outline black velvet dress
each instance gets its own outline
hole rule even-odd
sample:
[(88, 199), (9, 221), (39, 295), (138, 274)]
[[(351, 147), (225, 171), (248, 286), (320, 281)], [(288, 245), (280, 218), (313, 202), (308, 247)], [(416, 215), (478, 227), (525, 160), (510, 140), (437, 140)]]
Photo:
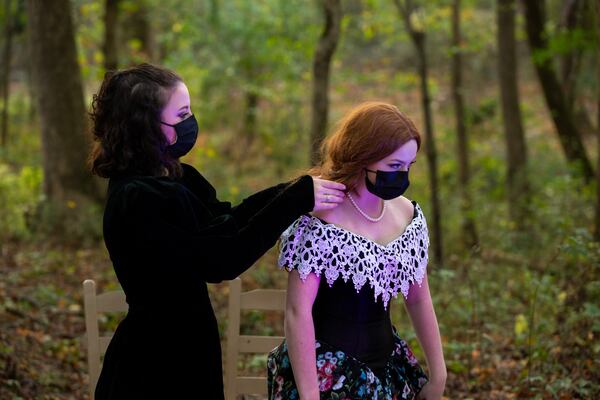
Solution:
[(223, 382), (220, 344), (217, 323), (208, 294), (206, 283), (232, 279), (242, 273), (275, 244), (278, 237), (298, 216), (311, 210), (314, 205), (312, 177), (304, 176), (292, 183), (280, 184), (251, 196), (235, 207), (217, 199), (215, 189), (191, 166), (183, 164), (184, 176), (176, 180), (166, 177), (130, 177), (111, 179), (104, 217), (104, 238), (118, 279), (126, 295), (130, 310), (118, 327), (105, 355), (103, 367), (95, 393), (97, 400), (112, 399), (223, 399)]

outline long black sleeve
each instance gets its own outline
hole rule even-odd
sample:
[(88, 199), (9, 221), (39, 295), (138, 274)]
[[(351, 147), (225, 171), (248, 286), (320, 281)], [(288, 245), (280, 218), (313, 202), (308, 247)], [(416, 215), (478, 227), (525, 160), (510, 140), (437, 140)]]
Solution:
[[(145, 251), (148, 259), (153, 263), (168, 265), (177, 270), (184, 269), (198, 279), (209, 282), (217, 282), (237, 277), (261, 257), (267, 250), (273, 246), (280, 235), (292, 222), (302, 214), (310, 211), (314, 206), (313, 184), (311, 176), (303, 176), (294, 183), (265, 193), (243, 203), (243, 207), (229, 214), (225, 213), (211, 220), (193, 224), (182, 224), (177, 221), (191, 221), (198, 220), (198, 209), (191, 198), (179, 196), (174, 199), (144, 188), (135, 184), (127, 184), (121, 195), (127, 199), (121, 203), (127, 204), (133, 224), (136, 247), (141, 251)], [(274, 197), (264, 205), (264, 199), (272, 195), (273, 191), (277, 191)], [(261, 207), (259, 211), (253, 214), (255, 208)], [(244, 217), (234, 217), (235, 212)]]
[(196, 169), (191, 166), (186, 164), (182, 164), (184, 175), (182, 179), (182, 183), (198, 196), (202, 198), (204, 202), (211, 210), (216, 215), (231, 214), (239, 224), (247, 224), (250, 218), (257, 213), (269, 203), (280, 193), (294, 181), (286, 182), (267, 188), (252, 195), (242, 200), (240, 204), (236, 206), (232, 206), (230, 202), (218, 201), (216, 190)]
[(287, 187), (293, 183), (291, 182), (286, 182), (268, 188), (258, 192), (242, 200), (241, 203), (231, 208), (230, 212), (234, 217), (234, 218), (242, 223), (246, 223), (253, 215), (257, 213), (265, 207), (283, 191)]

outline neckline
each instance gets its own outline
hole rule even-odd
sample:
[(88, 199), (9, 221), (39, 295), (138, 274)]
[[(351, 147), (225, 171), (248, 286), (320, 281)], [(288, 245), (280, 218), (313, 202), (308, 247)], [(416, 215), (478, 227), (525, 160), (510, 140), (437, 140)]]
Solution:
[(307, 214), (308, 217), (316, 220), (323, 226), (333, 227), (333, 228), (349, 233), (349, 234), (364, 240), (375, 245), (375, 246), (383, 248), (388, 248), (396, 242), (401, 239), (408, 230), (411, 225), (417, 220), (421, 213), (420, 207), (416, 201), (410, 200), (414, 207), (413, 216), (411, 220), (407, 225), (402, 233), (398, 236), (386, 244), (382, 244), (374, 240), (352, 231), (332, 223), (328, 222), (317, 217), (309, 214)]
[(162, 181), (167, 183), (176, 182), (172, 177), (166, 176), (139, 175), (138, 175), (120, 175), (122, 176), (113, 177), (109, 178), (107, 189), (107, 192), (109, 195), (116, 190), (116, 188), (127, 184), (136, 181)]

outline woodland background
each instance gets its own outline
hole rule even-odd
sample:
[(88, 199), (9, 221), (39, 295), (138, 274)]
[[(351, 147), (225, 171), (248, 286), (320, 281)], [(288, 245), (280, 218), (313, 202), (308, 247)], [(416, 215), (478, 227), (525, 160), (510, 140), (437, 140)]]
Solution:
[[(599, 42), (600, 0), (201, 0), (2, 0), (0, 7), (0, 216), (0, 399), (85, 399), (87, 385), (81, 281), (95, 278), (101, 291), (119, 288), (102, 239), (101, 221), (106, 182), (91, 177), (85, 166), (90, 143), (88, 110), (105, 71), (150, 61), (176, 70), (187, 82), (201, 130), (197, 145), (183, 160), (194, 165), (216, 186), (220, 198), (234, 203), (262, 188), (299, 175), (319, 159), (314, 150), (333, 125), (351, 107), (364, 100), (389, 100), (416, 121), (425, 142), (411, 173), (411, 186), (406, 196), (419, 202), (426, 213), (431, 235), (429, 279), (442, 335), (449, 374), (446, 393), (448, 399), (600, 399), (600, 303)], [(285, 287), (286, 274), (276, 268), (274, 248), (243, 276), (243, 287)], [(243, 330), (263, 334), (282, 333), (282, 315), (246, 314)], [(227, 283), (209, 288), (222, 333), (226, 328)], [(392, 307), (394, 323), (417, 351), (418, 344), (401, 303)], [(244, 369), (264, 371), (265, 356), (243, 359)], [(103, 329), (114, 329), (122, 315), (103, 318)]]

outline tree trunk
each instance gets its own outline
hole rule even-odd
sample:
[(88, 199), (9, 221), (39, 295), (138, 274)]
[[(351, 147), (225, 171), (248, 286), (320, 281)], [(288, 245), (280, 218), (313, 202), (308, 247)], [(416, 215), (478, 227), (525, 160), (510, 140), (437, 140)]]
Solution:
[[(238, 62), (241, 76), (245, 82), (244, 93), (245, 107), (244, 111), (243, 122), (241, 129), (241, 136), (243, 143), (240, 148), (240, 139), (236, 139), (237, 143), (233, 145), (239, 148), (238, 157), (240, 161), (236, 164), (241, 166), (243, 160), (247, 159), (247, 152), (251, 147), (255, 140), (257, 135), (257, 124), (259, 96), (258, 88), (260, 84), (260, 67), (257, 63), (256, 54), (250, 50), (252, 47), (249, 38), (244, 37), (242, 40), (242, 49), (238, 55), (239, 59)], [(243, 15), (246, 20), (252, 20), (254, 16), (252, 10), (251, 4), (249, 1), (243, 9)]]
[(125, 16), (122, 32), (124, 37), (128, 39), (137, 39), (140, 43), (138, 58), (146, 62), (158, 62), (155, 39), (155, 33), (151, 22), (149, 4), (148, 0), (139, 0), (134, 2), (135, 8), (131, 9), (129, 14)]
[[(582, 53), (580, 49), (569, 52), (561, 57), (561, 81), (565, 96), (568, 106), (572, 109), (575, 102), (576, 83), (577, 71), (580, 65)], [(562, 28), (567, 31), (571, 31), (580, 25), (581, 13), (583, 6), (583, 0), (566, 0), (564, 6), (561, 19)]]
[(523, 0), (525, 7), (526, 30), (534, 64), (552, 118), (567, 160), (572, 163), (578, 163), (583, 175), (587, 182), (593, 180), (594, 176), (593, 169), (585, 151), (584, 145), (578, 127), (568, 106), (565, 96), (554, 69), (551, 58), (535, 56), (548, 49), (548, 42), (545, 30), (545, 0)]
[(459, 180), (460, 202), (462, 217), (462, 243), (465, 248), (469, 249), (476, 245), (478, 241), (475, 223), (472, 211), (472, 199), (470, 189), (470, 178), (469, 149), (467, 131), (465, 120), (463, 91), (462, 74), (461, 36), (460, 25), (460, 0), (453, 0), (452, 29), (452, 91), (456, 123), (457, 147), (459, 174)]
[(4, 0), (5, 33), (4, 54), (3, 60), (1, 83), (3, 107), (2, 112), (1, 135), (0, 143), (2, 147), (6, 147), (8, 138), (8, 122), (9, 116), (10, 74), (12, 54), (13, 21), (12, 4), (12, 0)]
[(44, 176), (44, 192), (51, 202), (63, 207), (70, 200), (85, 200), (90, 197), (97, 198), (98, 194), (95, 188), (91, 174), (87, 171), (86, 160), (90, 144), (90, 139), (87, 128), (82, 84), (78, 62), (71, 15), (71, 6), (69, 0), (40, 1), (34, 0), (27, 0), (28, 35), (33, 89), (40, 119)]
[(247, 150), (253, 143), (257, 133), (256, 134), (257, 111), (259, 99), (259, 95), (255, 90), (251, 89), (247, 89), (245, 95), (246, 100), (243, 130), (243, 134), (245, 139), (246, 145)]
[[(594, 134), (596, 130), (593, 125), (592, 120), (586, 108), (577, 98), (577, 78), (582, 65), (582, 61), (584, 54), (584, 50), (578, 47), (570, 51), (561, 57), (561, 84), (564, 91), (567, 104), (570, 109), (582, 135), (583, 136)], [(594, 6), (585, 0), (569, 0), (565, 2), (561, 18), (561, 25), (563, 30), (570, 31), (578, 29), (586, 29), (584, 22), (584, 17), (586, 13), (593, 10), (588, 9), (588, 5)]]
[(597, 60), (596, 64), (597, 68), (597, 127), (596, 133), (597, 137), (597, 157), (596, 180), (597, 197), (596, 202), (596, 223), (595, 236), (596, 240), (600, 242), (600, 0), (596, 0), (595, 4), (596, 12), (596, 22), (597, 44)]
[(529, 193), (529, 184), (527, 172), (527, 150), (521, 114), (518, 86), (518, 75), (515, 33), (515, 11), (516, 7), (515, 0), (497, 0), (497, 18), (498, 68), (502, 109), (503, 127), (506, 145), (507, 161), (507, 198), (509, 205), (510, 218), (520, 228), (525, 227), (524, 218), (526, 214)]
[(105, 71), (116, 70), (118, 67), (118, 43), (117, 38), (118, 14), (119, 0), (105, 0), (104, 29), (104, 41), (103, 45), (104, 59), (104, 67)]
[(443, 253), (440, 204), (438, 194), (437, 158), (431, 109), (431, 103), (428, 85), (428, 66), (425, 48), (426, 34), (422, 31), (417, 31), (411, 21), (411, 16), (414, 10), (411, 1), (407, 0), (402, 4), (400, 0), (394, 0), (397, 7), (403, 19), (407, 30), (415, 47), (417, 55), (422, 99), (422, 106), (424, 115), (425, 127), (425, 138), (424, 142), (427, 157), (432, 207), (432, 225), (433, 236), (432, 241), (434, 249), (434, 259), (440, 266), (443, 261)]
[(342, 13), (340, 0), (322, 0), (321, 4), (324, 12), (325, 20), (325, 26), (316, 49), (313, 64), (313, 85), (312, 108), (310, 159), (313, 166), (320, 162), (320, 147), (322, 142), (325, 137), (328, 119), (328, 112), (329, 102), (328, 93), (331, 61), (339, 40), (341, 19)]
[(220, 7), (219, 0), (210, 0), (210, 23), (213, 27), (214, 28), (218, 28), (220, 25)]

